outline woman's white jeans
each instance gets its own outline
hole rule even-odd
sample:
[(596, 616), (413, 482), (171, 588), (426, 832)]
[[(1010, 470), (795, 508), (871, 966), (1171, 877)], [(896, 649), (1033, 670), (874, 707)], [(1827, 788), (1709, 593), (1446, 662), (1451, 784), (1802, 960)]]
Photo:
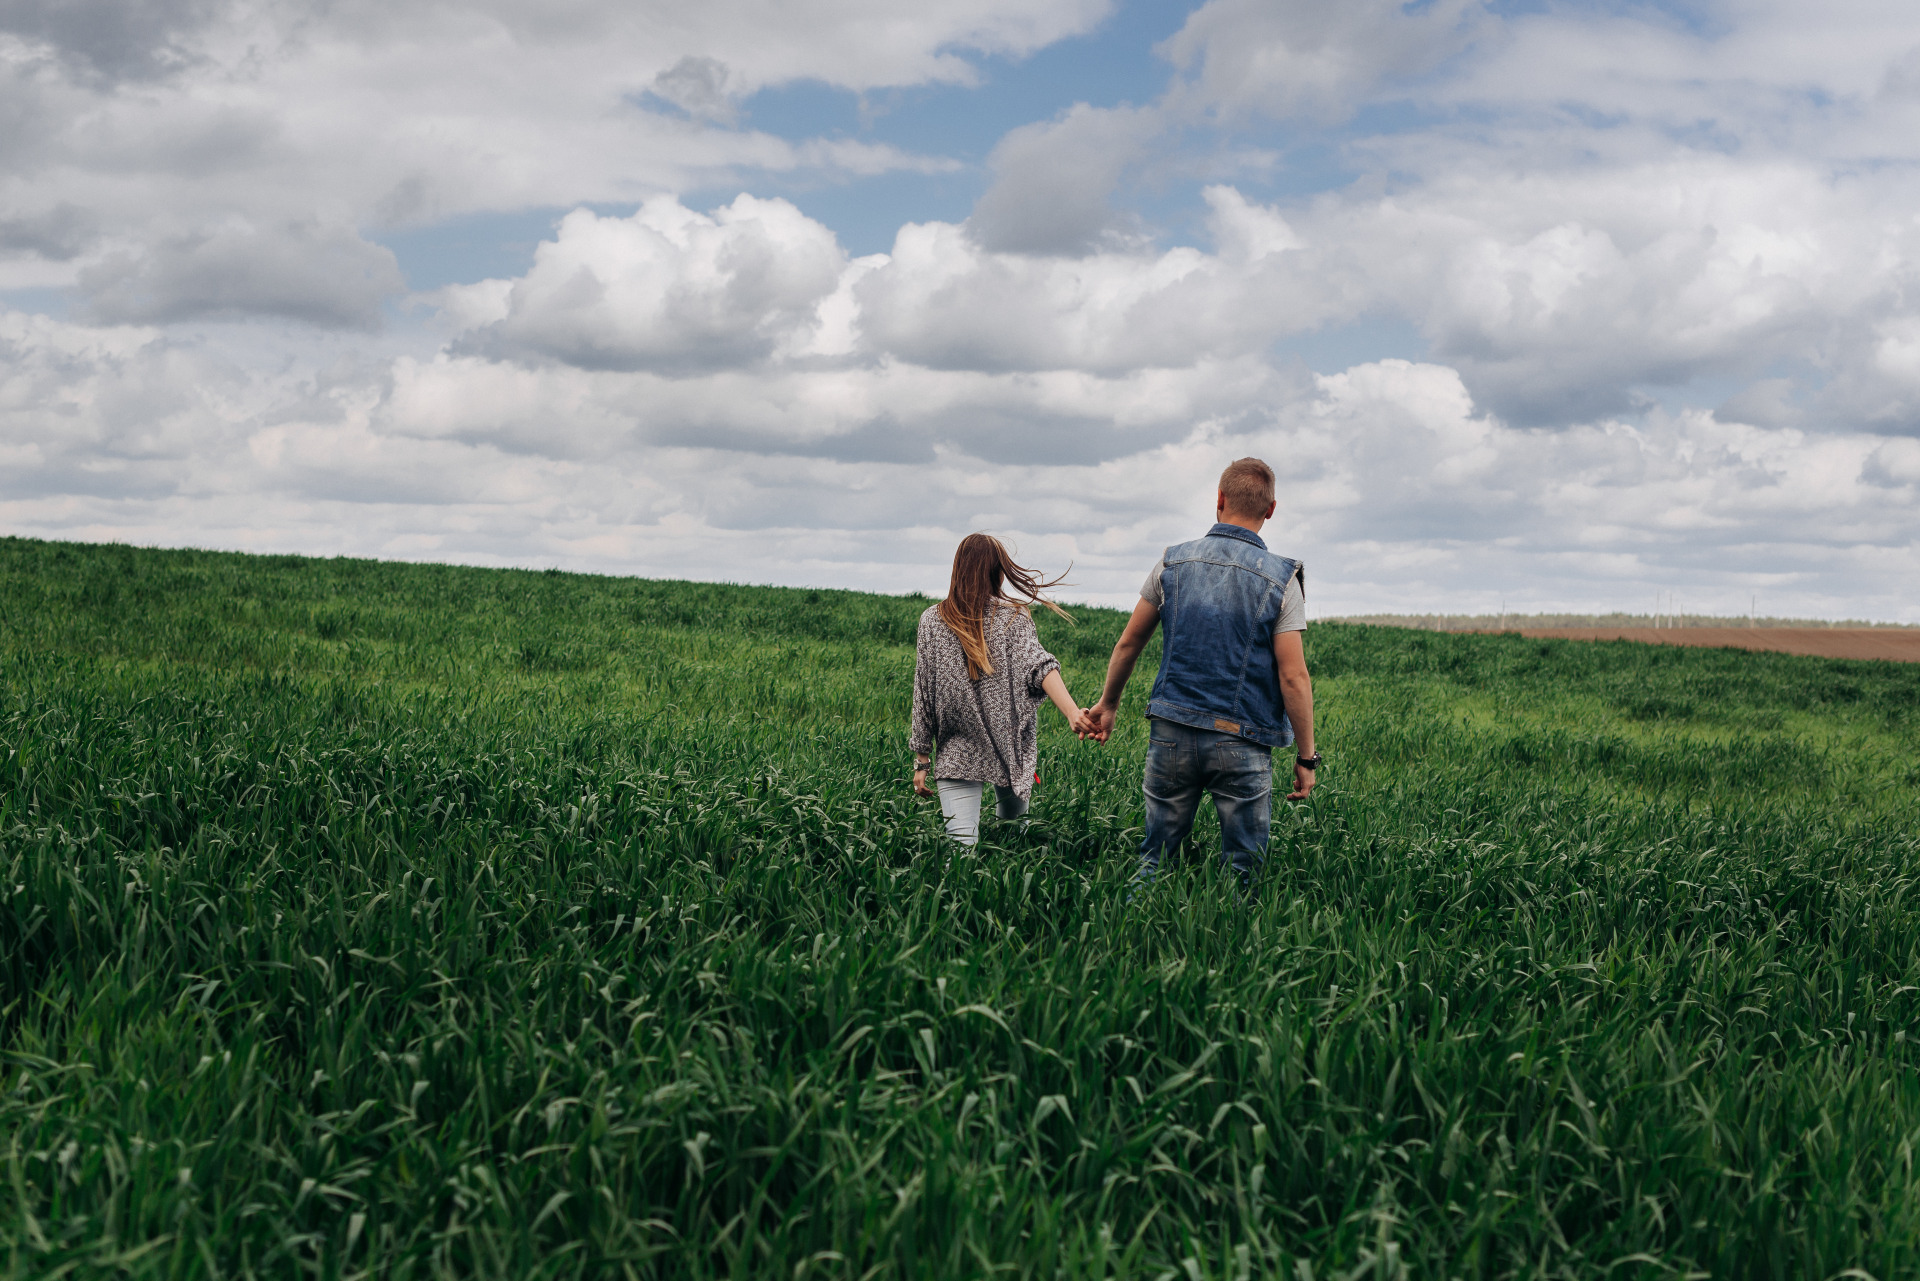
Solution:
[[(949, 836), (960, 844), (971, 846), (978, 842), (980, 814), (985, 785), (982, 781), (937, 779), (936, 785)], [(997, 818), (1004, 820), (1019, 818), (1027, 812), (1030, 804), (1012, 788), (995, 785)]]

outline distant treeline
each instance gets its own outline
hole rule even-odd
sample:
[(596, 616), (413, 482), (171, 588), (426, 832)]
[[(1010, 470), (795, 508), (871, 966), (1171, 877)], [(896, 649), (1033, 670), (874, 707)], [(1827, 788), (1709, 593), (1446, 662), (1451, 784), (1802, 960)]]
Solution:
[(1387, 614), (1350, 615), (1324, 620), (1442, 631), (1467, 631), (1491, 629), (1572, 628), (1717, 628), (1740, 627), (1783, 628), (1909, 628), (1916, 625), (1858, 620), (1844, 620), (1680, 614), (1515, 614), (1415, 615)]

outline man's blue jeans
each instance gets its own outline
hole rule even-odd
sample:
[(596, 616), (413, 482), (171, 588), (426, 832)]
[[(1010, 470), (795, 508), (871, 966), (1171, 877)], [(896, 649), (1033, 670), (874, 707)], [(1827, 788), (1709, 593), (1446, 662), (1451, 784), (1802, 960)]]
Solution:
[(1152, 718), (1144, 782), (1146, 818), (1139, 879), (1151, 882), (1165, 853), (1176, 851), (1191, 832), (1202, 792), (1211, 792), (1222, 829), (1222, 866), (1231, 866), (1243, 888), (1249, 886), (1264, 857), (1271, 826), (1272, 762), (1269, 748), (1232, 734), (1194, 728)]

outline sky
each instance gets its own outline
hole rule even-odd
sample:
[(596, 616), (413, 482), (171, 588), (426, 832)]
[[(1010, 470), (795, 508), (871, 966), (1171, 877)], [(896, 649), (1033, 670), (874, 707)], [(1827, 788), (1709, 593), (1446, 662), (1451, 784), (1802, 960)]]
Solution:
[(984, 528), (1048, 574), (1071, 570), (1064, 598), (1125, 605), (1164, 546), (1205, 533), (1220, 468), (1247, 454), (1268, 460), (1280, 482), (1269, 546), (1307, 563), (1311, 613), (1683, 611), (1920, 621), (1920, 14), (1909, 0), (1716, 0), (1648, 4), (1358, 0), (895, 0), (0, 0), (0, 534), (940, 594), (957, 539)]

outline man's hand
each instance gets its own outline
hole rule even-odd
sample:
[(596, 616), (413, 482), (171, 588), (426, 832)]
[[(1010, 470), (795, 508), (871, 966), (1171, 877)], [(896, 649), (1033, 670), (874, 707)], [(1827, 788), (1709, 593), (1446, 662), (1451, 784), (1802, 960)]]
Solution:
[(1288, 794), (1287, 800), (1300, 800), (1306, 798), (1315, 785), (1315, 771), (1307, 769), (1296, 763), (1294, 767), (1294, 780), (1295, 790)]
[(1104, 703), (1099, 703), (1086, 710), (1076, 729), (1083, 739), (1090, 738), (1104, 744), (1109, 738), (1116, 722), (1116, 709)]

